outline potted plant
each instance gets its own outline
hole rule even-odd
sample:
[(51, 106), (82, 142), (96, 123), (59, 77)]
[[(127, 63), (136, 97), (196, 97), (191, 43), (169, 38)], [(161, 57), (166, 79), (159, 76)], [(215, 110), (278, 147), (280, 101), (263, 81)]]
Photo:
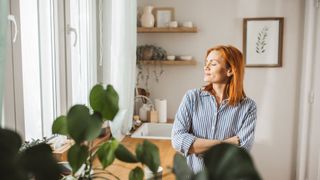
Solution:
[[(74, 140), (75, 144), (69, 149), (67, 157), (74, 174), (84, 165), (84, 169), (77, 178), (82, 179), (92, 179), (97, 177), (101, 177), (101, 173), (110, 175), (116, 177), (114, 174), (106, 170), (98, 173), (92, 172), (93, 168), (93, 162), (96, 157), (101, 162), (102, 170), (112, 164), (115, 158), (128, 163), (141, 163), (149, 167), (149, 169), (155, 174), (160, 164), (159, 152), (158, 147), (148, 141), (144, 141), (143, 144), (139, 144), (136, 149), (136, 154), (134, 155), (115, 139), (112, 138), (102, 144), (94, 146), (93, 144), (93, 140), (98, 137), (102, 125), (104, 121), (108, 120), (112, 121), (116, 115), (119, 109), (118, 104), (119, 98), (117, 93), (111, 85), (109, 85), (105, 88), (99, 84), (92, 88), (89, 98), (91, 108), (84, 105), (75, 105), (70, 108), (66, 116), (63, 115), (58, 117), (54, 122), (52, 128), (52, 132), (55, 134), (67, 135)], [(137, 166), (136, 168), (132, 169), (129, 175), (129, 179), (142, 179), (144, 174), (142, 169)]]
[[(143, 67), (145, 65), (140, 62), (142, 61), (146, 61), (151, 60), (149, 61), (154, 61), (153, 74), (156, 81), (156, 82), (160, 82), (159, 81), (160, 76), (164, 73), (163, 66), (161, 62), (167, 58), (167, 52), (161, 47), (156, 46), (152, 45), (142, 45), (137, 47), (136, 53), (137, 59), (137, 66), (138, 70), (137, 77), (137, 86), (141, 85), (140, 84), (140, 80), (145, 82), (144, 86), (148, 91), (149, 87), (148, 87), (150, 76), (150, 69), (148, 65), (147, 66), (145, 71)], [(160, 70), (158, 70), (158, 63), (160, 66)]]

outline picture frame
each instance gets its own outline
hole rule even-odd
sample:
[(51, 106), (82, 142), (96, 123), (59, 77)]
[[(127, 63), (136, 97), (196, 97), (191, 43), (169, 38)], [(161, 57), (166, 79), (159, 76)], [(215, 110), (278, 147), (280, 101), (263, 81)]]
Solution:
[(246, 64), (246, 67), (282, 67), (282, 60), (283, 38), (283, 33), (284, 17), (265, 17), (261, 18), (243, 18), (243, 53)]
[(155, 18), (156, 27), (160, 28), (164, 28), (168, 27), (170, 21), (174, 21), (175, 19), (175, 12), (173, 7), (157, 7), (153, 9), (153, 13)]

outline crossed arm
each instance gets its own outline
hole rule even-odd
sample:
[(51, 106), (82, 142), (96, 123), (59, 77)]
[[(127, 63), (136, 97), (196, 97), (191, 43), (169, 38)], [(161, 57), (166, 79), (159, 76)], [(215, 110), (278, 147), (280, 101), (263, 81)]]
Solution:
[(222, 141), (209, 139), (205, 139), (197, 138), (191, 146), (189, 150), (188, 154), (200, 154), (204, 152), (210, 148), (211, 147), (217, 145), (221, 143), (229, 143), (234, 145), (239, 146), (239, 140), (238, 136), (233, 136), (233, 137), (226, 139)]

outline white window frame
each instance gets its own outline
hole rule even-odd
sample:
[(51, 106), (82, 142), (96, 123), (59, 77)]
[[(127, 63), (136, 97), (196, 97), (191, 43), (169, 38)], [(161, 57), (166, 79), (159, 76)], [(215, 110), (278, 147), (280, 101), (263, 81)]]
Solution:
[[(67, 113), (67, 109), (74, 104), (72, 98), (72, 73), (70, 70), (74, 64), (70, 63), (71, 57), (69, 56), (72, 49), (71, 48), (70, 38), (66, 31), (66, 26), (69, 20), (68, 17), (70, 13), (70, 0), (64, 1), (57, 1), (51, 0), (52, 9), (54, 16), (51, 20), (55, 28), (51, 31), (55, 33), (51, 38), (52, 43), (50, 44), (52, 49), (55, 49), (55, 53), (50, 55), (50, 52), (47, 52), (47, 57), (52, 56), (54, 60), (55, 64), (51, 64), (55, 69), (56, 72), (54, 76), (50, 76), (56, 83), (56, 85), (48, 88), (56, 95), (53, 99), (48, 98), (48, 89), (41, 88), (41, 104), (52, 103), (54, 107), (53, 112), (48, 112), (48, 109), (41, 109), (42, 136), (47, 136), (51, 135), (51, 124), (56, 116)], [(23, 68), (21, 42), (21, 38), (20, 33), (18, 33), (17, 40), (13, 45), (10, 40), (8, 43), (8, 60), (6, 66), (7, 71), (6, 75), (4, 101), (4, 123), (5, 127), (15, 130), (25, 139), (26, 132), (24, 100), (23, 87)], [(86, 63), (87, 80), (85, 80), (87, 93), (97, 81), (97, 52), (96, 37), (96, 2), (88, 0), (81, 4), (88, 7), (84, 16), (92, 19), (87, 27), (93, 27), (86, 30), (84, 35), (89, 39), (85, 42), (87, 47), (85, 53), (83, 52), (87, 59), (91, 60)], [(10, 14), (15, 15), (18, 26), (18, 32), (20, 32), (20, 0), (10, 0)], [(42, 76), (40, 80), (42, 84), (46, 81), (45, 73), (46, 63), (40, 63)], [(40, 39), (39, 43), (48, 41), (46, 39)], [(39, 54), (40, 57), (45, 58), (45, 54)], [(43, 22), (41, 17), (38, 17), (40, 23)], [(44, 119), (51, 123), (43, 123)], [(9, 31), (8, 35), (12, 36), (12, 32)], [(84, 97), (88, 98), (88, 94), (85, 94)]]
[[(67, 107), (70, 107), (75, 104), (84, 104), (88, 105), (88, 95), (92, 86), (97, 83), (97, 35), (96, 25), (97, 27), (96, 1), (88, 0), (83, 1), (71, 0), (66, 0), (65, 2), (66, 12), (65, 16), (66, 32), (66, 58), (67, 80), (67, 92), (68, 96), (67, 103)], [(76, 22), (73, 21), (79, 17), (80, 17), (82, 21)], [(81, 89), (76, 89), (75, 87), (80, 85)], [(70, 27), (76, 31), (74, 32), (70, 31)], [(87, 50), (85, 51), (79, 51), (79, 48)], [(82, 14), (78, 14), (81, 9)], [(83, 25), (84, 21), (88, 25)], [(88, 21), (88, 19), (92, 19), (92, 21)], [(81, 37), (85, 37), (85, 39), (81, 39)], [(85, 6), (89, 8), (85, 9)], [(77, 37), (75, 41), (75, 36)], [(80, 75), (80, 79), (78, 78)]]

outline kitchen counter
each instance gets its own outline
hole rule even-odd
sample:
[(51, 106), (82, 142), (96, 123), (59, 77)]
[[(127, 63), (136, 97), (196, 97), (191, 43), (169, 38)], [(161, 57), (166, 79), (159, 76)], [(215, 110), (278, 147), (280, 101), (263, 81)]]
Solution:
[[(153, 143), (159, 148), (161, 165), (163, 168), (163, 177), (162, 179), (168, 180), (175, 179), (175, 178), (174, 174), (167, 174), (172, 170), (168, 170), (167, 167), (173, 167), (173, 159), (174, 155), (176, 152), (172, 147), (171, 142), (170, 140), (166, 140), (146, 139), (149, 141)], [(113, 163), (113, 164), (107, 167), (106, 170), (110, 172), (111, 172), (122, 180), (124, 180), (128, 179), (129, 174), (131, 170), (138, 166), (142, 167), (140, 163), (134, 163), (136, 164), (122, 162), (116, 159)], [(142, 143), (144, 139), (132, 138), (128, 136), (126, 136), (121, 142), (128, 150), (135, 154), (135, 149), (137, 144)], [(101, 167), (98, 161), (95, 162), (95, 167)], [(104, 176), (112, 179), (116, 179), (114, 177), (110, 176)]]

